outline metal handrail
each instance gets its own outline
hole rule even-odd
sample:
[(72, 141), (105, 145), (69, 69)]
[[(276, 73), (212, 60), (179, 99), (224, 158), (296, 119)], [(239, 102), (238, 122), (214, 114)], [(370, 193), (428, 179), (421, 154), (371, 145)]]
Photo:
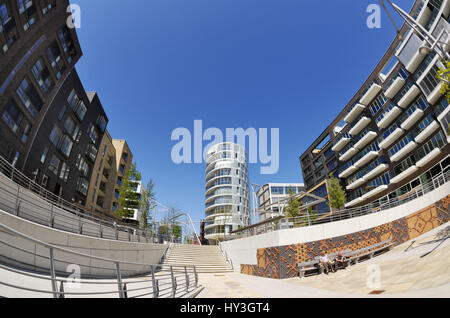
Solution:
[(290, 228), (307, 227), (319, 224), (335, 222), (358, 217), (387, 210), (404, 204), (412, 201), (446, 184), (450, 181), (450, 170), (444, 173), (440, 173), (427, 183), (416, 188), (402, 198), (380, 203), (379, 201), (373, 202), (367, 205), (359, 207), (337, 211), (324, 217), (320, 217), (312, 220), (307, 212), (302, 216), (290, 218), (284, 217), (274, 224), (269, 225), (265, 224), (252, 229), (244, 230), (235, 237), (230, 239), (237, 239), (243, 237), (257, 235), (272, 231)]
[[(31, 291), (38, 293), (51, 294), (56, 298), (64, 297), (66, 295), (79, 295), (83, 296), (92, 295), (103, 295), (118, 294), (120, 298), (126, 298), (128, 292), (148, 289), (152, 289), (151, 293), (145, 293), (145, 295), (151, 295), (155, 298), (166, 295), (160, 293), (159, 286), (170, 285), (167, 289), (172, 297), (181, 297), (198, 288), (198, 277), (195, 265), (173, 266), (166, 266), (159, 264), (151, 264), (136, 262), (125, 261), (96, 256), (74, 251), (66, 248), (47, 243), (11, 228), (3, 224), (0, 224), (0, 229), (9, 234), (31, 242), (48, 249), (49, 251), (50, 269), (50, 277), (41, 277), (32, 273), (22, 272), (8, 266), (0, 265), (0, 268), (28, 277), (51, 281), (52, 290), (45, 290), (20, 286), (0, 281), (0, 285), (11, 287), (17, 289)], [(58, 288), (58, 281), (62, 285), (64, 280), (56, 276), (55, 261), (59, 261), (54, 256), (54, 251), (60, 251), (75, 256), (83, 257), (88, 259), (91, 264), (93, 259), (109, 263), (115, 266), (116, 274), (116, 280), (110, 282), (100, 281), (96, 282), (79, 280), (79, 284), (103, 284), (117, 284), (118, 289), (113, 291), (87, 292), (65, 292)], [(120, 265), (134, 265), (148, 267), (150, 270), (147, 276), (151, 274), (151, 280), (126, 281), (122, 279), (123, 275), (123, 271), (131, 271), (126, 269), (121, 271)], [(151, 287), (138, 287), (130, 289), (125, 286), (144, 282), (151, 283)], [(168, 267), (168, 274), (160, 274), (155, 278), (156, 273), (155, 268)], [(159, 283), (159, 280), (168, 278), (171, 281)], [(190, 277), (193, 276), (194, 284), (190, 284)], [(39, 254), (28, 251), (36, 256), (43, 257)], [(186, 287), (183, 291), (178, 288), (183, 286)], [(133, 277), (142, 277), (142, 273), (139, 275)], [(144, 295), (136, 295), (135, 297), (141, 297)], [(92, 268), (86, 265), (79, 265), (86, 267)], [(176, 276), (175, 273), (183, 273)], [(178, 266), (182, 270), (177, 270)], [(108, 268), (110, 271), (114, 268)], [(163, 273), (162, 269), (159, 273)]]
[[(10, 207), (9, 211), (5, 211), (24, 218), (24, 214), (20, 215), (20, 205), (24, 203), (29, 203), (38, 207), (48, 212), (49, 220), (44, 220), (35, 214), (29, 216), (29, 220), (33, 221), (30, 217), (40, 219), (54, 229), (54, 218), (58, 214), (54, 213), (55, 207), (69, 213), (66, 215), (59, 214), (59, 222), (69, 224), (78, 220), (80, 224), (80, 229), (83, 229), (84, 221), (90, 221), (94, 223), (89, 225), (98, 227), (95, 233), (83, 233), (79, 231), (78, 234), (103, 238), (103, 228), (113, 229), (115, 233), (115, 237), (107, 237), (110, 239), (132, 241), (131, 234), (137, 236), (137, 242), (144, 243), (155, 243), (155, 236), (150, 230), (141, 230), (117, 221), (112, 217), (106, 216), (112, 220), (106, 220), (93, 216), (90, 211), (82, 207), (69, 202), (57, 196), (41, 186), (18, 170), (0, 155), (0, 175), (12, 181), (17, 185), (17, 189), (12, 192), (10, 187), (6, 188), (0, 186), (0, 190), (10, 195), (15, 197), (16, 203), (14, 208)], [(43, 206), (28, 200), (22, 196), (27, 195), (26, 190), (36, 195), (43, 200), (42, 203), (47, 202), (51, 206)], [(119, 233), (124, 231), (127, 235), (127, 239), (121, 239)], [(159, 237), (156, 237), (156, 242), (160, 242)]]

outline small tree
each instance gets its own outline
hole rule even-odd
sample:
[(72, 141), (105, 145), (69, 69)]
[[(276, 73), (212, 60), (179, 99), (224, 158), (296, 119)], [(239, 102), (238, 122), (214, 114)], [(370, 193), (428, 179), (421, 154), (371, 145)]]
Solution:
[(139, 223), (140, 221), (140, 227), (145, 230), (148, 229), (149, 221), (151, 218), (150, 214), (150, 210), (153, 206), (153, 199), (155, 198), (154, 185), (153, 181), (151, 180), (150, 180), (147, 185), (146, 189), (144, 189), (141, 195), (139, 206), (141, 213)]
[(442, 84), (441, 89), (441, 94), (445, 96), (447, 98), (447, 102), (450, 103), (450, 85), (449, 87), (450, 79), (450, 61), (442, 61), (441, 59), (441, 63), (445, 66), (444, 67), (440, 67), (436, 75), (437, 79), (439, 79)]
[(336, 209), (340, 209), (344, 207), (346, 202), (346, 194), (340, 184), (339, 179), (334, 178), (334, 177), (331, 173), (328, 185), (329, 197), (328, 195), (329, 203), (330, 207)]
[(140, 194), (135, 192), (135, 188), (138, 182), (141, 181), (141, 174), (136, 167), (136, 163), (133, 163), (130, 168), (125, 174), (122, 180), (122, 185), (119, 190), (119, 207), (116, 212), (116, 214), (122, 217), (128, 218), (132, 216), (132, 209), (136, 209), (139, 208)]
[(288, 192), (290, 198), (287, 205), (284, 209), (285, 212), (287, 217), (290, 218), (298, 217), (300, 208), (298, 200), (295, 198), (293, 198), (291, 197), (295, 195), (295, 192), (291, 189), (289, 187)]

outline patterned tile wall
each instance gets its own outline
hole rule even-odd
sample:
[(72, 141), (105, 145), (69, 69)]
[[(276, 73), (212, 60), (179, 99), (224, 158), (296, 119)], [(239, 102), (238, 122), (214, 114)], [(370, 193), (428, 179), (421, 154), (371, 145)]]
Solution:
[(318, 241), (275, 247), (265, 248), (257, 250), (257, 265), (241, 265), (241, 273), (251, 275), (280, 279), (294, 277), (298, 275), (297, 264), (300, 262), (306, 262), (321, 254), (321, 250), (331, 253), (348, 249), (355, 250), (369, 246), (392, 238), (394, 244), (398, 245), (415, 238), (449, 221), (450, 219), (450, 195), (435, 203), (411, 215), (377, 227), (354, 233), (341, 236)]

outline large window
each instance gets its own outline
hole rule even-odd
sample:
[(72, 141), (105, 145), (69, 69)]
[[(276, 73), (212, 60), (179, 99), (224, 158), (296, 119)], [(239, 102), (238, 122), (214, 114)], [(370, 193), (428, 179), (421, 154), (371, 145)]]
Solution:
[(17, 89), (17, 93), (21, 100), (25, 106), (30, 112), (34, 117), (38, 114), (42, 107), (43, 103), (37, 91), (31, 84), (27, 78), (25, 78)]
[(65, 65), (61, 57), (61, 53), (57, 43), (55, 40), (48, 48), (47, 51), (46, 51), (49, 63), (52, 67), (54, 71), (57, 78), (61, 78), (62, 74), (63, 73), (65, 69)]
[(61, 163), (61, 161), (57, 156), (53, 154), (50, 161), (48, 168), (48, 170), (52, 171), (55, 175), (58, 175), (59, 168)]
[(2, 3), (0, 6), (0, 44), (5, 54), (13, 44), (18, 38), (18, 34), (16, 28), (15, 29), (16, 24), (14, 18), (10, 14), (6, 3)]
[(44, 95), (48, 96), (54, 85), (53, 81), (51, 78), (50, 73), (48, 69), (40, 58), (34, 65), (32, 68), (32, 72)]
[(72, 62), (76, 55), (76, 51), (75, 48), (69, 28), (66, 25), (58, 30), (58, 36), (64, 52), (66, 56), (67, 60), (69, 64), (72, 63)]
[(87, 177), (89, 173), (89, 165), (84, 158), (80, 155), (79, 154), (78, 160), (76, 165), (79, 170), (83, 175), (85, 177)]
[(89, 186), (89, 181), (82, 177), (81, 176), (78, 180), (77, 185), (77, 191), (84, 195), (85, 196), (87, 195)]
[(18, 131), (19, 127), (22, 122), (24, 115), (22, 112), (14, 102), (11, 98), (3, 112), (2, 117), (3, 120), (11, 130), (15, 133)]
[(76, 93), (75, 89), (73, 89), (70, 94), (67, 100), (68, 103), (72, 110), (76, 113), (77, 117), (81, 120), (83, 120), (86, 114), (87, 110), (87, 109), (84, 103), (78, 96)]
[(37, 17), (36, 7), (32, 0), (17, 0), (18, 9), (23, 23), (23, 28), (26, 32), (37, 20), (38, 16)]
[(56, 7), (56, 0), (40, 0), (40, 6), (44, 15), (49, 12), (49, 11), (55, 7)]

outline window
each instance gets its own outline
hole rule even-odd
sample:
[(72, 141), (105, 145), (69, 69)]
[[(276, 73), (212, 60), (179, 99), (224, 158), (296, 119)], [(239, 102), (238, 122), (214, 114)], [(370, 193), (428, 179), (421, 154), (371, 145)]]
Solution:
[(63, 117), (67, 108), (66, 105), (63, 105), (61, 108), (61, 109), (58, 115), (58, 120), (62, 120)]
[(68, 158), (70, 155), (73, 145), (73, 143), (70, 137), (66, 135), (64, 135), (61, 140), (61, 144), (60, 149), (63, 154)]
[(53, 154), (52, 156), (49, 164), (48, 169), (56, 175), (58, 175), (58, 172), (61, 161), (57, 156)]
[(40, 0), (40, 6), (42, 10), (43, 15), (45, 15), (47, 13), (56, 6), (56, 0)]
[(75, 48), (69, 28), (65, 25), (65, 26), (59, 29), (58, 32), (58, 36), (64, 52), (66, 54), (67, 60), (69, 64), (72, 63), (72, 62), (76, 55), (76, 51)]
[(63, 163), (59, 177), (65, 182), (67, 182), (70, 171), (70, 167), (64, 162)]
[(63, 135), (63, 134), (60, 128), (56, 125), (55, 125), (50, 134), (49, 139), (56, 147), (59, 147), (60, 142)]
[(88, 134), (91, 140), (94, 144), (96, 144), (98, 139), (98, 135), (95, 129), (95, 126), (92, 124), (91, 123), (89, 130), (88, 129)]
[(387, 98), (383, 95), (385, 94), (381, 94), (371, 103), (370, 107), (369, 107), (372, 114), (373, 115), (374, 115), (380, 110), (387, 100)]
[(47, 175), (43, 175), (42, 181), (41, 183), (42, 187), (47, 188), (48, 182), (49, 179)]
[(78, 96), (76, 93), (75, 89), (73, 89), (70, 94), (67, 100), (73, 112), (75, 112), (77, 116), (80, 120), (83, 120), (86, 114), (87, 110), (87, 109), (84, 103)]
[(43, 164), (45, 164), (46, 158), (49, 151), (49, 147), (48, 146), (46, 147), (45, 148), (41, 156), (41, 158), (40, 162)]
[(76, 165), (79, 170), (83, 175), (85, 177), (87, 177), (89, 173), (89, 165), (84, 159), (81, 155), (79, 155), (77, 164)]
[(77, 191), (86, 196), (88, 192), (89, 184), (88, 180), (82, 177), (81, 176), (78, 180), (77, 185)]
[(24, 129), (21, 139), (22, 143), (26, 144), (25, 143), (27, 142), (29, 134), (31, 129), (31, 125), (27, 123)]
[(18, 38), (18, 34), (16, 28), (15, 29), (16, 24), (14, 18), (10, 15), (8, 11), (8, 7), (6, 3), (2, 3), (0, 6), (0, 42), (4, 53), (6, 53), (13, 44)]
[(36, 116), (41, 109), (43, 105), (43, 103), (36, 90), (26, 78), (22, 81), (16, 92), (25, 106), (30, 112), (34, 117)]
[(48, 47), (47, 51), (46, 51), (49, 63), (53, 69), (55, 73), (57, 78), (60, 79), (65, 69), (65, 66), (63, 60), (62, 61), (60, 50), (56, 41), (55, 41)]
[(33, 0), (17, 0), (18, 10), (19, 8), (19, 13), (21, 16), (23, 20), (23, 29), (26, 31), (36, 22), (37, 18), (36, 6), (34, 5)]
[(97, 155), (98, 151), (94, 145), (93, 144), (89, 144), (87, 148), (86, 154), (90, 160), (91, 159), (94, 163), (95, 162)]
[(274, 194), (284, 194), (284, 188), (282, 187), (271, 187), (271, 193)]
[(13, 132), (16, 133), (24, 117), (24, 115), (20, 109), (17, 106), (12, 99), (10, 99), (2, 115), (2, 119)]
[(72, 136), (74, 132), (75, 128), (75, 123), (71, 117), (67, 117), (66, 121), (65, 122), (64, 127), (67, 133)]
[(34, 65), (32, 68), (32, 72), (36, 81), (37, 81), (42, 91), (45, 96), (48, 96), (54, 85), (54, 84), (51, 78), (50, 73), (48, 69), (40, 58)]

